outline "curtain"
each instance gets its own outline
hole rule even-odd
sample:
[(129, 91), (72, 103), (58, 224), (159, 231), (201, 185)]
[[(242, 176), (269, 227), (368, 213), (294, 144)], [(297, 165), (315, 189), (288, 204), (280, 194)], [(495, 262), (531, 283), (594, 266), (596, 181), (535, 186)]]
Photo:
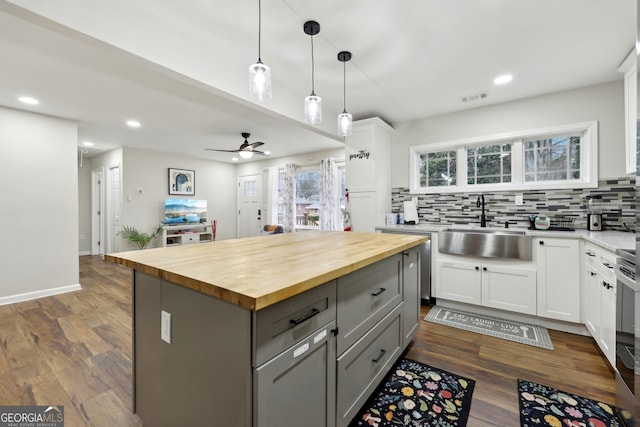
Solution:
[(343, 230), (343, 224), (340, 215), (340, 179), (336, 162), (332, 157), (321, 161), (320, 168), (320, 228), (323, 230)]
[(267, 201), (266, 206), (267, 210), (267, 214), (265, 217), (265, 224), (278, 224), (278, 197), (279, 199), (278, 190), (278, 176), (279, 172), (277, 167), (270, 167), (265, 171), (267, 186)]
[(284, 206), (283, 221), (284, 232), (294, 232), (296, 223), (296, 179), (295, 175), (296, 165), (292, 163), (285, 164), (284, 184), (283, 193), (282, 195), (283, 199), (282, 201)]

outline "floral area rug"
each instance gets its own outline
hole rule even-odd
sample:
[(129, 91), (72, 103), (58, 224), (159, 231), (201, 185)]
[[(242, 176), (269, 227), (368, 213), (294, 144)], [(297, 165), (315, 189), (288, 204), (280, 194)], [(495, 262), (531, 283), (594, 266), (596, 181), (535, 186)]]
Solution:
[(623, 423), (621, 415), (615, 407), (606, 403), (593, 400), (532, 382), (525, 381), (518, 379), (518, 389), (521, 427), (541, 427), (545, 426), (558, 427), (623, 427), (628, 424)]
[(408, 359), (401, 359), (371, 399), (366, 403), (358, 416), (354, 418), (350, 426), (409, 426), (418, 427), (429, 426), (452, 427), (465, 427), (468, 418), (475, 381)]

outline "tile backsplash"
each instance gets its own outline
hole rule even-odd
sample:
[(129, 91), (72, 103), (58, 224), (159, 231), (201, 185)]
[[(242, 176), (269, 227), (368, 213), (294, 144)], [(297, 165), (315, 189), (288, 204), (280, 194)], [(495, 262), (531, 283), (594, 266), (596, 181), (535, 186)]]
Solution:
[[(586, 220), (585, 197), (591, 195), (601, 195), (604, 230), (626, 231), (625, 223), (631, 230), (635, 228), (636, 203), (635, 198), (635, 177), (622, 177), (599, 181), (598, 188), (536, 191), (483, 192), (485, 199), (485, 212), (488, 226), (503, 226), (505, 221), (509, 221), (513, 227), (528, 227), (529, 223), (528, 218), (530, 214), (549, 217), (553, 220), (573, 222), (575, 229), (586, 229)], [(478, 223), (481, 209), (476, 207), (476, 200), (479, 193), (448, 193), (411, 195), (408, 188), (392, 188), (392, 213), (400, 213), (404, 210), (402, 202), (409, 201), (414, 197), (418, 198), (418, 216), (422, 222), (459, 224)], [(515, 194), (523, 194), (524, 205), (515, 206)]]

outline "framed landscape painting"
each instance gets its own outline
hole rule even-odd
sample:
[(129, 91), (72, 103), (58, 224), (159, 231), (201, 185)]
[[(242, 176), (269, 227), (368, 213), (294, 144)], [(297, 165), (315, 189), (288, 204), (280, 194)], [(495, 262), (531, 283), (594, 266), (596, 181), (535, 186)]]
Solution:
[(169, 195), (195, 195), (195, 171), (193, 170), (178, 169), (174, 168), (168, 168), (169, 186)]

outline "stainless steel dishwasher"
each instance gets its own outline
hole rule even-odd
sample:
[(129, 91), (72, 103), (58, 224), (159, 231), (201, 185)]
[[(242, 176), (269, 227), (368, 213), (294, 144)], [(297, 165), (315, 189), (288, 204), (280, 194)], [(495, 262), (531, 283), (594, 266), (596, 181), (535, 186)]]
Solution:
[(421, 299), (431, 302), (431, 232), (420, 232), (401, 230), (392, 230), (388, 228), (378, 228), (382, 233), (397, 234), (416, 234), (429, 237), (429, 241), (424, 243), (421, 248), (421, 260), (420, 264), (421, 272)]

